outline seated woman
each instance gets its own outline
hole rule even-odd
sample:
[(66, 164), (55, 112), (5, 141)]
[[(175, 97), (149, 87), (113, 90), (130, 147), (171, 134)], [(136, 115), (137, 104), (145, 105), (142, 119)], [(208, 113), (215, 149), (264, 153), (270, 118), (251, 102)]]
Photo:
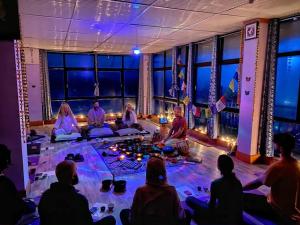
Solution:
[(105, 112), (100, 106), (98, 101), (94, 101), (93, 104), (93, 108), (90, 109), (87, 115), (88, 119), (88, 128), (89, 130), (95, 128), (99, 128), (103, 126), (104, 124), (105, 116)]
[(176, 106), (175, 108), (174, 106), (174, 112), (175, 118), (172, 123), (172, 127), (169, 132), (167, 136), (167, 137), (161, 142), (167, 146), (177, 147), (176, 146), (176, 145), (179, 141), (180, 142), (186, 138), (187, 127), (187, 123), (185, 119), (182, 115), (182, 110), (180, 106)]
[(122, 119), (123, 123), (129, 127), (130, 127), (135, 124), (137, 124), (137, 116), (134, 110), (132, 105), (129, 102), (126, 106), (126, 110), (124, 114), (123, 113), (123, 117)]
[(241, 182), (239, 180), (232, 171), (234, 167), (234, 164), (231, 158), (227, 155), (220, 155), (218, 159), (218, 168), (222, 176), (221, 178), (214, 180), (211, 184), (210, 193), (211, 191), (209, 203), (202, 199), (198, 199), (194, 197), (188, 197), (186, 200), (187, 205), (194, 209), (193, 218), (200, 224), (230, 224), (234, 225), (243, 224), (243, 195)]
[(65, 135), (73, 133), (80, 133), (80, 129), (73, 113), (68, 103), (63, 102), (60, 107), (59, 109), (57, 121), (55, 122), (54, 127), (52, 133), (54, 136), (54, 137), (58, 135)]
[(162, 158), (154, 157), (149, 159), (147, 164), (146, 177), (146, 184), (143, 186), (138, 188), (135, 193), (131, 209), (123, 209), (120, 214), (120, 217), (123, 225), (150, 225), (157, 224), (164, 225), (173, 225), (177, 224), (183, 225), (190, 224), (191, 219), (188, 211), (183, 210), (177, 193), (175, 187), (169, 185), (167, 182), (165, 163)]

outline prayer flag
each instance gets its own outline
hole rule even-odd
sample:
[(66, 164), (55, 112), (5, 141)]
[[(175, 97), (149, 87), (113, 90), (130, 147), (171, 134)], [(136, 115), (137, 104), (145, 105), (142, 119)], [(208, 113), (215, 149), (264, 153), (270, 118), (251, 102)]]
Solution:
[(226, 99), (223, 95), (218, 102), (217, 102), (215, 106), (216, 106), (217, 112), (219, 112), (223, 110), (226, 106)]
[(188, 105), (190, 101), (190, 99), (187, 95), (183, 100), (184, 105)]
[(234, 79), (232, 79), (229, 85), (229, 87), (233, 93), (235, 91), (234, 88)]

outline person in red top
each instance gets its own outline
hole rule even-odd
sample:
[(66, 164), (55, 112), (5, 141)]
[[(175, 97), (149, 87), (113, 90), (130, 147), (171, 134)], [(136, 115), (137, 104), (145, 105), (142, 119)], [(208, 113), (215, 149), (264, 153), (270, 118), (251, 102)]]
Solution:
[(169, 132), (167, 136), (163, 141), (163, 143), (167, 146), (176, 146), (177, 143), (185, 139), (186, 137), (187, 127), (187, 123), (185, 119), (182, 115), (182, 110), (180, 106), (175, 106), (174, 109), (175, 119), (173, 120), (172, 127)]

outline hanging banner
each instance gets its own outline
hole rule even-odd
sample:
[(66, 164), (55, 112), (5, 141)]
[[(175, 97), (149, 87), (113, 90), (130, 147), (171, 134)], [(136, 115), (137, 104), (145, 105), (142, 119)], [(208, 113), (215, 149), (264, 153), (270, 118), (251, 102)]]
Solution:
[(217, 103), (216, 102), (216, 106), (217, 112), (218, 112), (222, 111), (226, 106), (226, 99), (223, 95)]
[(183, 100), (184, 105), (188, 105), (190, 101), (190, 99), (187, 95)]

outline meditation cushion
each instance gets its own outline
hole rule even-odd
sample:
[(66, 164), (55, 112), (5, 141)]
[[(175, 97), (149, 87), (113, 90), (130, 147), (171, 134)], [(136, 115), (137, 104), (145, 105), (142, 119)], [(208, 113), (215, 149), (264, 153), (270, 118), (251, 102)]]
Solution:
[(80, 138), (82, 137), (80, 133), (72, 133), (67, 135), (65, 134), (57, 135), (55, 139), (55, 141), (70, 141), (78, 139), (76, 138)]
[(90, 130), (89, 135), (91, 137), (106, 137), (113, 136), (114, 133), (113, 132), (109, 127), (104, 127), (100, 128), (94, 128)]
[(123, 129), (120, 129), (115, 132), (119, 134), (119, 136), (123, 136), (130, 135), (139, 134), (140, 132), (139, 130), (132, 128), (127, 128)]

